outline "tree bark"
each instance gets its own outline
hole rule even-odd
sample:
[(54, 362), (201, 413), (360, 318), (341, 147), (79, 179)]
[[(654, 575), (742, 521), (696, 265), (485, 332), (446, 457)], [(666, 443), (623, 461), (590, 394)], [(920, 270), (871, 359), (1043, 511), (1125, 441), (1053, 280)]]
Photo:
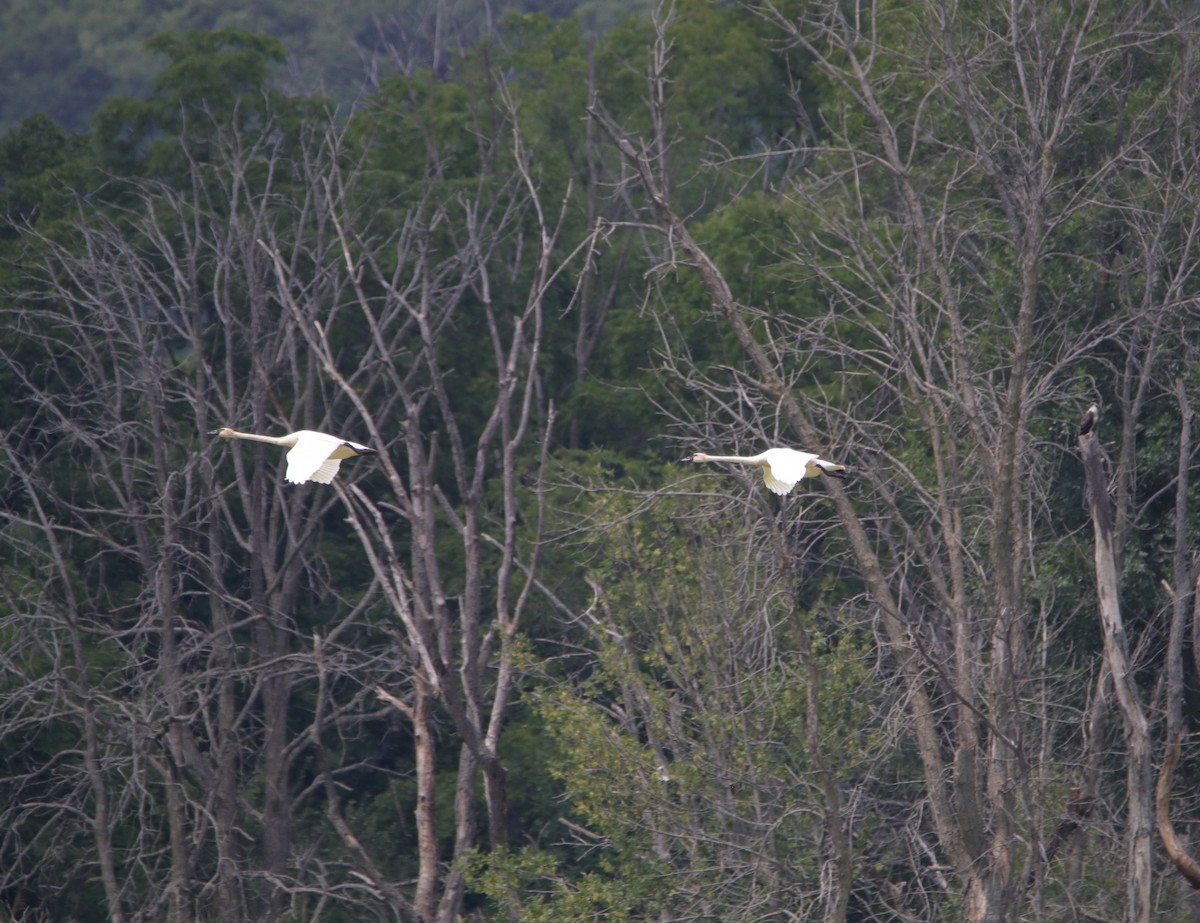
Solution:
[(1098, 421), (1079, 434), (1078, 443), (1084, 469), (1087, 504), (1091, 514), (1094, 536), (1094, 562), (1098, 610), (1104, 645), (1104, 653), (1123, 720), (1128, 751), (1126, 772), (1128, 803), (1126, 822), (1126, 920), (1130, 923), (1149, 923), (1151, 910), (1152, 843), (1155, 815), (1154, 782), (1149, 728), (1136, 685), (1119, 603), (1119, 578), (1113, 541), (1113, 516), (1099, 441), (1100, 426)]
[(1200, 863), (1188, 850), (1175, 831), (1170, 812), (1172, 785), (1180, 756), (1183, 733), (1182, 704), (1185, 696), (1183, 662), (1183, 654), (1189, 618), (1189, 599), (1193, 608), (1200, 604), (1197, 582), (1200, 575), (1188, 551), (1187, 499), (1192, 448), (1191, 433), (1193, 414), (1182, 379), (1175, 381), (1175, 391), (1180, 413), (1179, 451), (1176, 476), (1175, 535), (1171, 616), (1166, 659), (1166, 684), (1164, 690), (1166, 720), (1164, 733), (1167, 749), (1160, 768), (1155, 790), (1155, 807), (1157, 826), (1168, 858), (1192, 888), (1200, 889)]

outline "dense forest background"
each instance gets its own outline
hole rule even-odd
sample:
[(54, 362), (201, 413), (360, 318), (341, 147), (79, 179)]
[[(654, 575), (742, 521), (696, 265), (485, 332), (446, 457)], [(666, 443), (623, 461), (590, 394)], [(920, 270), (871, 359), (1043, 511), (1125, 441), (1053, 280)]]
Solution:
[[(673, 3), (256, 5), (255, 11), (71, 1), (51, 7), (20, 1), (0, 10), (0, 60), (26, 76), (3, 89), (0, 186), (0, 921), (927, 921), (1200, 921), (1200, 642), (1200, 497), (1194, 479), (1200, 343), (1200, 48), (1194, 11), (1182, 5), (1081, 0), (1064, 4), (677, 0)], [(266, 434), (318, 428), (378, 448), (327, 484), (285, 485), (281, 449), (209, 436), (223, 425)], [(813, 479), (778, 498), (751, 467), (681, 464), (692, 451), (751, 454), (789, 444), (850, 466), (847, 480)]]
[(357, 0), (336, 4), (303, 0), (266, 0), (250, 4), (216, 0), (67, 0), (11, 0), (0, 6), (0, 131), (9, 131), (28, 115), (45, 114), (72, 131), (85, 131), (95, 110), (110, 96), (145, 96), (164, 60), (147, 43), (155, 34), (231, 28), (273, 36), (281, 42), (287, 56), (272, 72), (272, 84), (295, 94), (322, 93), (347, 110), (371, 95), (383, 75), (426, 67), (444, 75), (452, 56), (463, 52), (497, 30), (507, 14), (539, 13), (556, 18), (574, 16), (587, 36), (600, 35), (631, 14), (650, 12), (651, 0), (438, 0)]

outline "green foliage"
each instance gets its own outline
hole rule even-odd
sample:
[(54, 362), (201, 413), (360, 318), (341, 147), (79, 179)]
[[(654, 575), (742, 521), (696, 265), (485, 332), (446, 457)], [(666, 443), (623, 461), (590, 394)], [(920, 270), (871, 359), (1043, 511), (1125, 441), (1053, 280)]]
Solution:
[(0, 192), (3, 220), (0, 224), (0, 245), (7, 245), (20, 235), (20, 225), (37, 221), (45, 226), (53, 218), (62, 216), (68, 205), (61, 193), (63, 185), (83, 186), (86, 181), (97, 182), (97, 176), (86, 173), (86, 157), (88, 150), (86, 139), (69, 133), (44, 116), (29, 117), (0, 140), (0, 174), (3, 178), (3, 186)]
[(168, 62), (154, 82), (153, 91), (148, 99), (118, 98), (107, 101), (96, 114), (93, 136), (101, 157), (119, 172), (181, 177), (188, 157), (203, 160), (214, 155), (206, 150), (222, 127), (261, 132), (266, 129), (274, 110), (284, 109), (283, 97), (269, 90), (270, 67), (286, 55), (281, 43), (268, 37), (229, 29), (213, 32), (194, 32), (183, 35), (162, 34), (148, 41), (149, 48), (167, 57)]
[(513, 98), (524, 145), (528, 151), (538, 152), (531, 164), (539, 183), (547, 182), (552, 201), (565, 192), (567, 180), (587, 180), (587, 158), (597, 153), (586, 145), (585, 122), (580, 116), (588, 102), (590, 72), (593, 66), (592, 50), (584, 38), (577, 20), (571, 19), (556, 22), (545, 16), (526, 14), (505, 19), (502, 45), (498, 47), (496, 65), (514, 76), (507, 87)]
[(620, 869), (618, 874), (587, 873), (569, 878), (565, 877), (550, 855), (530, 847), (511, 853), (477, 854), (467, 870), (470, 880), (489, 900), (502, 918), (516, 918), (533, 923), (578, 923), (583, 920), (609, 923), (629, 923), (654, 918), (660, 903), (651, 896), (660, 881), (650, 863)]
[[(775, 887), (802, 888), (816, 881), (821, 863), (821, 798), (812, 781), (816, 766), (809, 751), (806, 688), (813, 668), (796, 645), (799, 631), (811, 631), (807, 613), (790, 608), (791, 594), (765, 546), (758, 564), (740, 553), (754, 535), (739, 518), (702, 519), (694, 501), (664, 498), (635, 514), (618, 494), (597, 501), (602, 530), (589, 575), (600, 594), (592, 610), (594, 655), (573, 683), (547, 688), (537, 697), (537, 709), (555, 742), (554, 774), (561, 781), (576, 829), (587, 829), (572, 857), (555, 860), (550, 850), (478, 856), (470, 880), (502, 910), (528, 919), (563, 920), (604, 912), (618, 919), (684, 911), (692, 893), (706, 893), (708, 912), (724, 920), (750, 919), (763, 910), (755, 900), (751, 854), (788, 873)], [(849, 634), (818, 639), (820, 746), (837, 755), (838, 772), (850, 776), (883, 742), (871, 720), (871, 665), (861, 639)], [(770, 832), (759, 831), (753, 817), (769, 804)]]

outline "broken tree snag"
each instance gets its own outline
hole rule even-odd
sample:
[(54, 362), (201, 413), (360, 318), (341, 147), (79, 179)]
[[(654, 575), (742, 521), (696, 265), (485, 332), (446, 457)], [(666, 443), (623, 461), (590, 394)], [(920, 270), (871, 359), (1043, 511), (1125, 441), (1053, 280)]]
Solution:
[(1177, 732), (1171, 741), (1159, 775), (1156, 790), (1156, 816), (1158, 829), (1166, 852), (1172, 863), (1192, 888), (1200, 890), (1200, 865), (1188, 852), (1176, 834), (1170, 820), (1170, 799), (1173, 780), (1180, 753), (1180, 739), (1181, 735)]
[[(1094, 527), (1094, 559), (1099, 611), (1105, 644), (1105, 654), (1111, 668), (1123, 713), (1130, 704), (1138, 704), (1130, 675), (1128, 647), (1120, 611), (1118, 589), (1119, 584), (1113, 542), (1113, 516), (1095, 417), (1090, 412), (1085, 416), (1078, 440), (1085, 476), (1085, 499)], [(1134, 693), (1134, 703), (1127, 702), (1124, 697)]]
[(1128, 907), (1126, 919), (1134, 923), (1149, 923), (1151, 906), (1152, 838), (1155, 823), (1152, 761), (1148, 725), (1136, 686), (1120, 609), (1119, 584), (1113, 538), (1113, 516), (1099, 439), (1098, 410), (1094, 404), (1082, 418), (1078, 440), (1085, 476), (1085, 496), (1094, 527), (1094, 561), (1099, 615), (1103, 634), (1104, 656), (1110, 671), (1122, 716), (1128, 753), (1127, 758), (1128, 815), (1126, 888)]
[(1183, 653), (1186, 639), (1190, 599), (1193, 621), (1200, 598), (1197, 594), (1197, 570), (1189, 551), (1188, 508), (1188, 487), (1192, 453), (1191, 436), (1192, 412), (1182, 380), (1176, 379), (1175, 387), (1180, 413), (1179, 450), (1176, 482), (1174, 570), (1174, 584), (1164, 584), (1172, 598), (1170, 631), (1168, 636), (1165, 702), (1166, 727), (1163, 734), (1168, 746), (1160, 769), (1155, 792), (1157, 825), (1166, 853), (1177, 870), (1194, 889), (1200, 889), (1200, 864), (1187, 850), (1171, 825), (1170, 802), (1175, 771), (1179, 760), (1183, 727), (1182, 703), (1184, 698)]

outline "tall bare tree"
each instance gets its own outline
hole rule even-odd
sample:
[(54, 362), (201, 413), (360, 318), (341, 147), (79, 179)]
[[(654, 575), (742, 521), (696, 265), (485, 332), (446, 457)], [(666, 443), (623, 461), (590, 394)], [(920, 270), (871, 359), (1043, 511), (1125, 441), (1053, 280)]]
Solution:
[[(388, 491), (383, 497), (353, 486), (341, 495), (374, 577), (392, 614), (397, 671), (379, 680), (375, 692), (412, 722), (418, 795), (419, 868), (412, 913), (417, 921), (455, 920), (461, 911), (464, 889), (461, 862), (480, 840), (475, 791), (478, 775), (483, 777), (487, 843), (503, 847), (510, 836), (506, 772), (498, 747), (518, 678), (519, 628), (535, 588), (543, 516), (542, 473), (554, 423), (541, 370), (547, 293), (571, 252), (561, 252), (560, 230), (571, 200), (548, 213), (513, 119), (510, 174), (485, 178), (475, 197), (422, 203), (392, 246), (381, 247), (355, 210), (350, 177), (337, 170), (322, 189), (317, 206), (328, 213), (345, 292), (328, 293), (299, 280), (274, 244), (279, 300), (291, 310), (313, 356), (378, 445), (396, 438), (396, 452), (380, 459)], [(435, 802), (439, 710), (449, 721), (458, 748), (453, 855), (442, 856)], [(340, 367), (335, 343), (343, 324), (365, 331), (357, 368), (373, 370), (368, 379)], [(485, 355), (463, 354), (460, 336), (472, 328)], [(447, 541), (456, 544), (459, 567), (446, 566)], [(457, 388), (455, 378), (478, 375), (478, 388)], [(529, 221), (531, 247), (512, 245), (525, 238), (519, 223)]]

